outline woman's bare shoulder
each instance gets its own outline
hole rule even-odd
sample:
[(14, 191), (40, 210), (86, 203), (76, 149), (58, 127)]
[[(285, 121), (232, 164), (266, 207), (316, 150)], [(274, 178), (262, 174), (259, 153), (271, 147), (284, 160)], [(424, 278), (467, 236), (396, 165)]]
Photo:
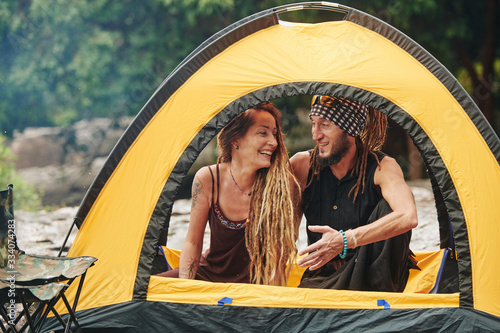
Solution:
[(194, 177), (193, 182), (193, 186), (197, 186), (201, 188), (207, 189), (211, 189), (212, 185), (212, 179), (216, 179), (216, 165), (209, 165), (201, 168), (197, 171)]

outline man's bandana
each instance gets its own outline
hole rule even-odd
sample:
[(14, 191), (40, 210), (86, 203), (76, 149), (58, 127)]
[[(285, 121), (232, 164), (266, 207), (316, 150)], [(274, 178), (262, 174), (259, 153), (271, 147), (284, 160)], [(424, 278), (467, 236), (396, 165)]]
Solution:
[(336, 125), (352, 137), (358, 136), (364, 126), (368, 113), (368, 106), (364, 104), (351, 100), (343, 98), (318, 95), (315, 95), (312, 100), (312, 104), (309, 116), (317, 116), (330, 121)]

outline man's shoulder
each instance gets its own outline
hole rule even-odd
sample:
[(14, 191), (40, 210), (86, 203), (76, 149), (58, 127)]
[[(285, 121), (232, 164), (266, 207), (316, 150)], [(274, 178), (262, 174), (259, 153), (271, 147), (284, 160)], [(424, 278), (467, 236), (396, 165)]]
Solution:
[(389, 158), (391, 157), (386, 153), (382, 151), (378, 150), (378, 151), (371, 152), (373, 153), (368, 155), (371, 155), (373, 158), (373, 154), (377, 157), (379, 161), (380, 161), (386, 157), (390, 157)]
[(307, 177), (309, 170), (310, 153), (307, 151), (303, 151), (295, 154), (290, 160), (291, 166), (294, 174), (301, 186), (302, 190), (304, 189), (307, 181)]
[(390, 156), (386, 155), (380, 161), (380, 162), (374, 173), (374, 180), (375, 184), (379, 185), (385, 180), (391, 180), (400, 179), (404, 182), (404, 176), (401, 167), (395, 158)]
[(301, 170), (307, 172), (308, 172), (310, 164), (310, 152), (308, 151), (301, 151), (292, 156), (290, 160), (291, 165), (294, 170)]
[(370, 169), (380, 169), (381, 165), (382, 165), (383, 161), (386, 162), (390, 160), (394, 160), (395, 161), (392, 157), (385, 153), (381, 151), (373, 151), (367, 155), (367, 163), (366, 167)]
[(308, 151), (300, 151), (302, 152), (298, 152), (294, 155), (290, 159), (292, 163), (302, 163), (306, 162), (309, 163), (310, 157), (310, 152)]
[(378, 151), (374, 153), (377, 156), (380, 166), (384, 164), (391, 164), (395, 163), (399, 165), (395, 158), (381, 151)]

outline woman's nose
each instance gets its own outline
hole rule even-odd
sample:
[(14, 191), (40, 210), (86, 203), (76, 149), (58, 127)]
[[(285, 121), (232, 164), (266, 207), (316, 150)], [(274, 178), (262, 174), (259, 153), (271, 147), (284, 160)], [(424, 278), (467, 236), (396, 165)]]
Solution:
[(276, 137), (274, 136), (273, 135), (269, 142), (270, 145), (274, 147), (277, 147), (278, 144), (277, 143)]

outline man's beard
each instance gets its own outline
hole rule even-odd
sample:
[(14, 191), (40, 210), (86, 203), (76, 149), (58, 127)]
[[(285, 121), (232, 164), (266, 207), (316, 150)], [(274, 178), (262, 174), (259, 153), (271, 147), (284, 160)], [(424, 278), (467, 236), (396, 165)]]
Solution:
[(337, 144), (333, 146), (330, 152), (329, 156), (325, 157), (318, 156), (318, 162), (322, 168), (331, 165), (335, 165), (341, 161), (343, 157), (345, 157), (349, 150), (351, 146), (347, 133), (343, 132)]

